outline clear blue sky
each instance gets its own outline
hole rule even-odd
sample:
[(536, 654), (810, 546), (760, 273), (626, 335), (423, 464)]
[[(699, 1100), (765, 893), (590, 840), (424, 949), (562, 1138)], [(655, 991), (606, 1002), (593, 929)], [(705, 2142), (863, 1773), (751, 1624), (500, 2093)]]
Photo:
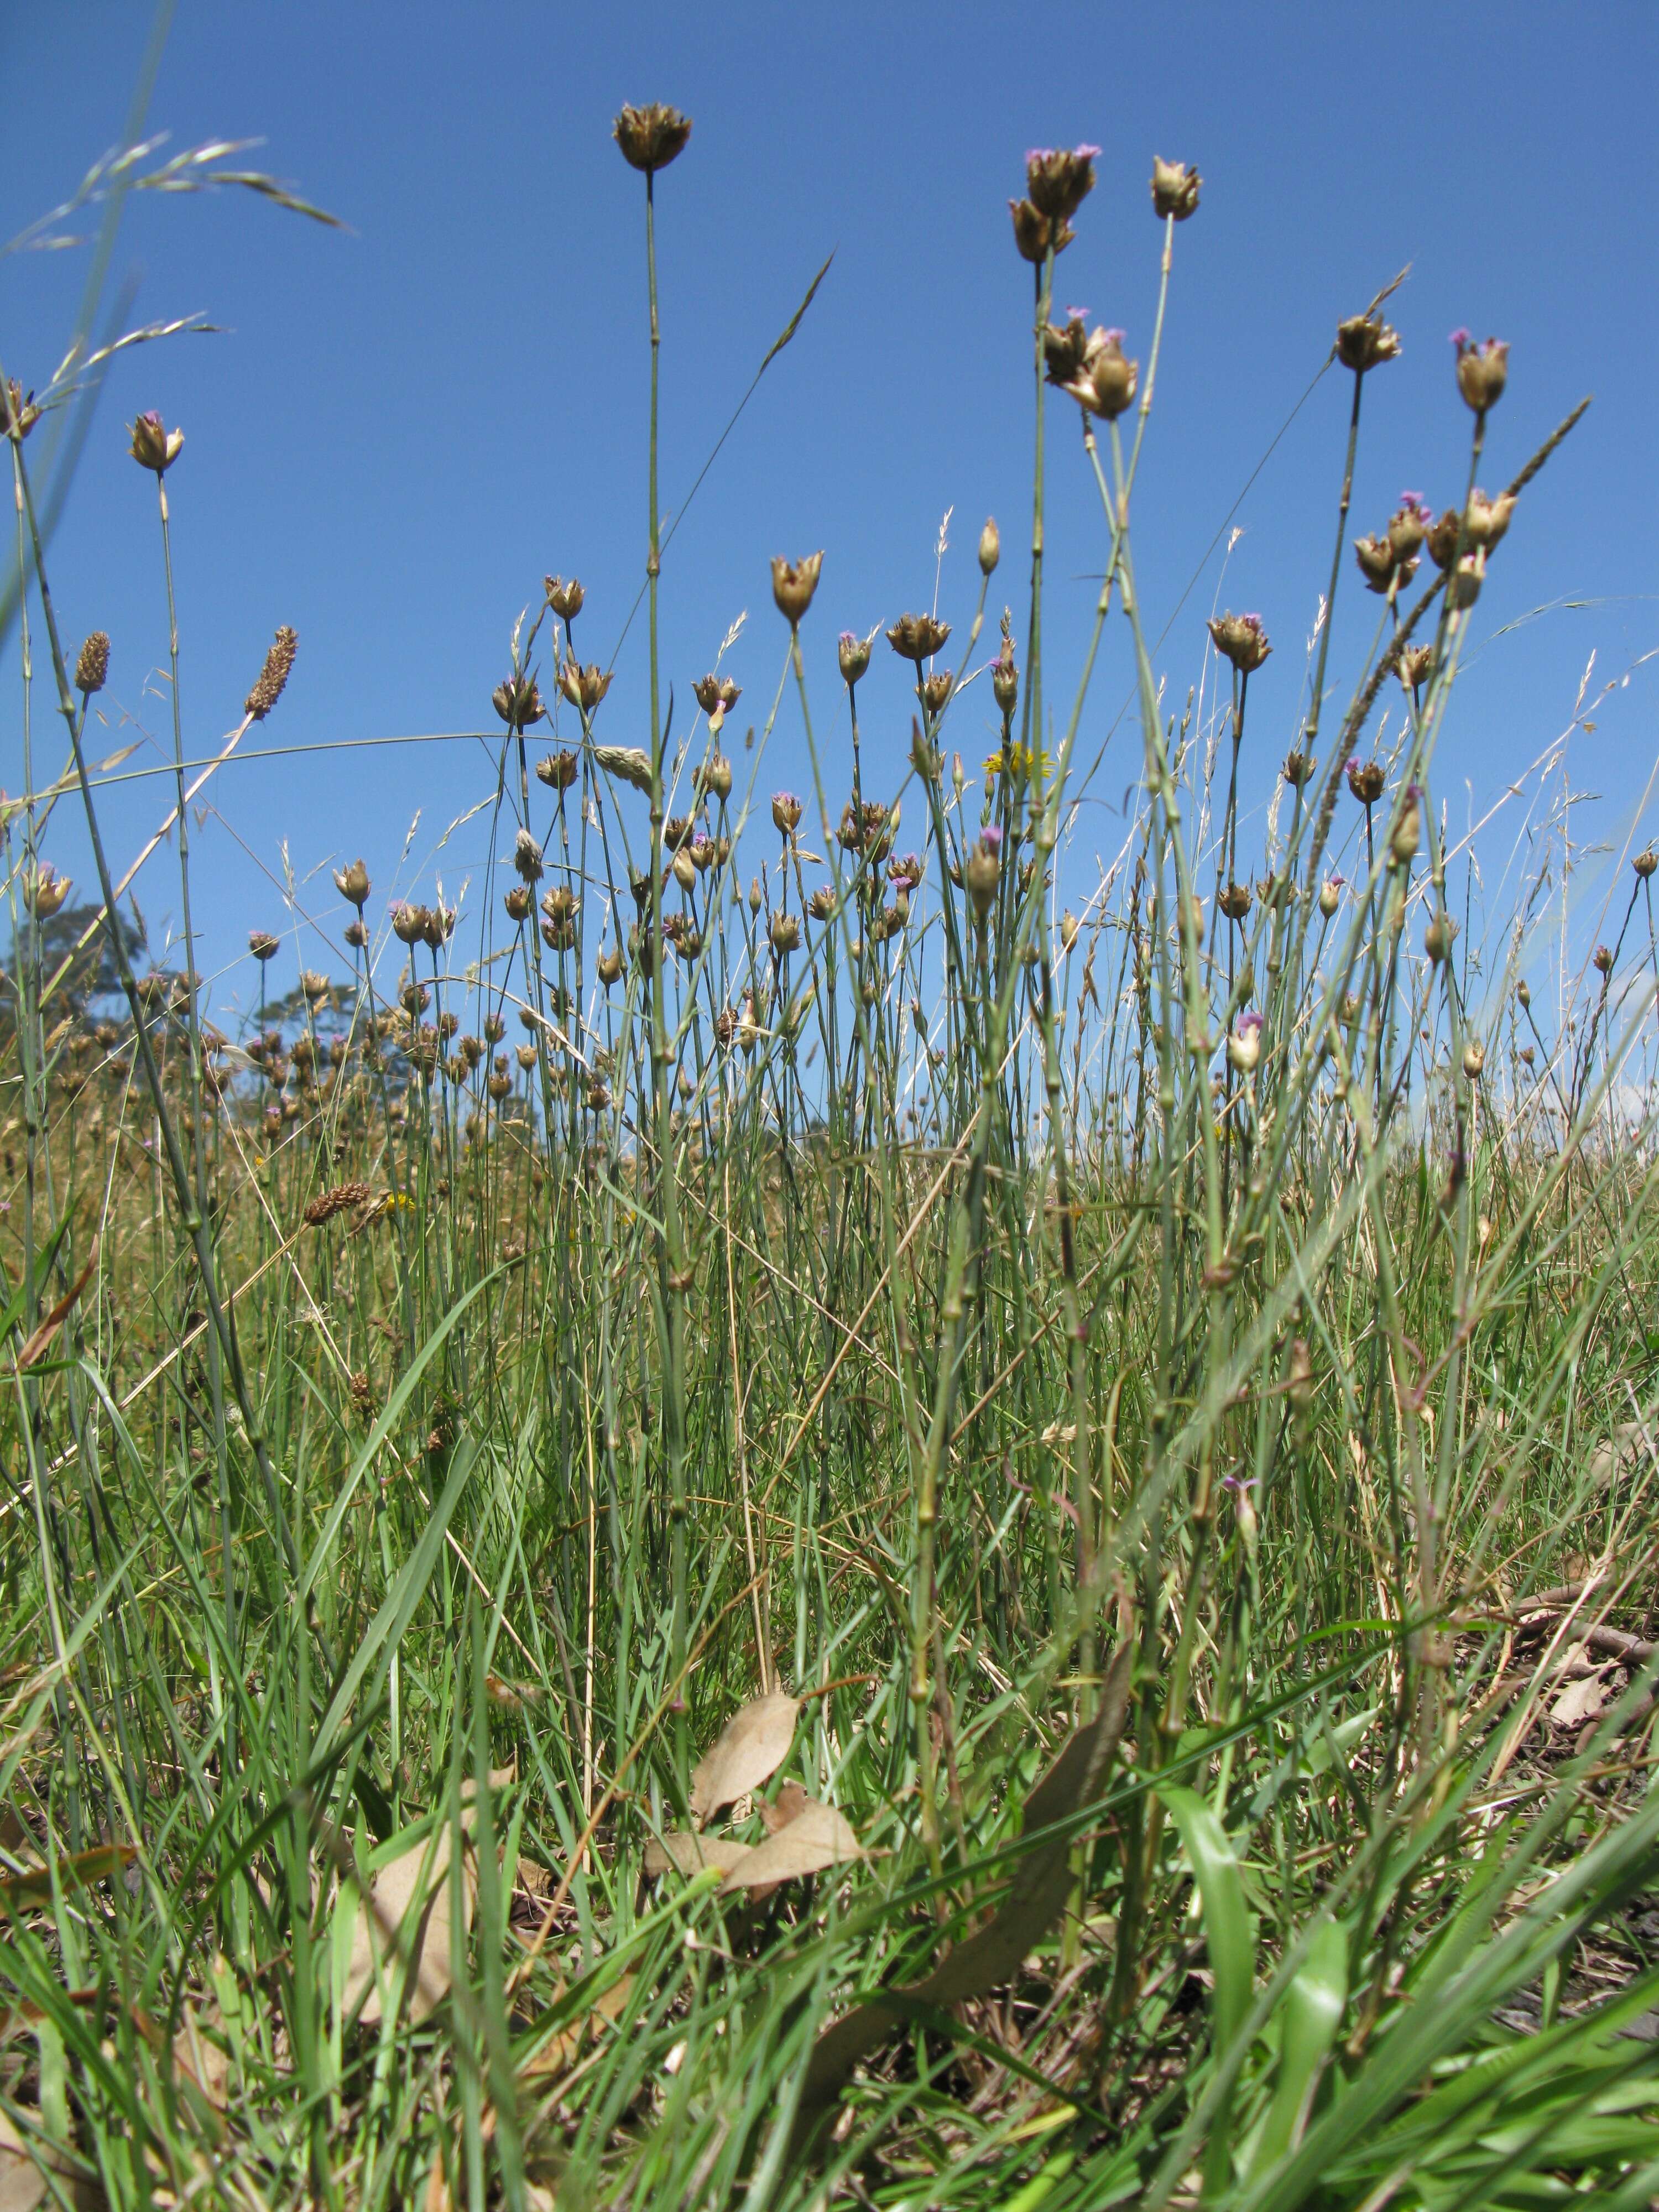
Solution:
[[(1540, 481), (1493, 564), (1437, 773), (1456, 818), (1566, 727), (1584, 663), (1614, 678), (1659, 641), (1654, 495), (1659, 12), (1650, 1), (1435, 6), (629, 7), (180, 0), (149, 118), (178, 148), (212, 135), (264, 137), (259, 161), (352, 225), (332, 234), (238, 195), (131, 204), (112, 275), (136, 282), (135, 321), (199, 310), (227, 331), (139, 349), (113, 370), (52, 561), (66, 628), (114, 636), (109, 707), (169, 743), (154, 486), (125, 456), (123, 423), (151, 405), (188, 434), (173, 497), (188, 751), (210, 751), (233, 724), (276, 624), (298, 628), (301, 660), (266, 744), (495, 727), (489, 706), (516, 614), (552, 569), (585, 580), (586, 650), (607, 655), (643, 572), (647, 373), (641, 186), (609, 137), (621, 101), (669, 99), (696, 119), (690, 151), (659, 180), (665, 504), (675, 508), (758, 361), (831, 247), (836, 260), (796, 342), (771, 370), (676, 539), (664, 573), (664, 653), (685, 729), (690, 687), (742, 609), (750, 619), (727, 665), (746, 688), (736, 732), (770, 700), (784, 642), (766, 580), (769, 555), (825, 548), (824, 582), (805, 631), (823, 728), (835, 722), (834, 636), (931, 601), (939, 518), (955, 507), (939, 611), (966, 622), (980, 523), (996, 513), (1007, 550), (993, 597), (1022, 617), (1030, 477), (1030, 283), (1006, 215), (1028, 144), (1091, 139), (1106, 149), (1058, 290), (1147, 349), (1160, 242), (1146, 185), (1154, 150), (1202, 169), (1203, 208), (1179, 233), (1165, 355), (1137, 501), (1138, 568), (1155, 634), (1329, 347), (1334, 325), (1409, 262), (1391, 310), (1406, 352), (1369, 385), (1354, 528), (1379, 527), (1406, 485), (1443, 506), (1460, 490), (1470, 420), (1454, 394), (1447, 331), (1461, 323), (1511, 340), (1510, 391), (1491, 422), (1490, 489), (1585, 392), (1591, 416)], [(364, 854), (378, 916), (417, 805), (413, 866), (492, 781), (478, 745), (349, 751), (226, 769), (211, 790), (225, 817), (194, 832), (204, 969), (233, 961), (251, 923), (283, 928), (282, 848), (335, 942), (345, 914), (320, 868)], [(1225, 580), (1213, 556), (1159, 655), (1172, 700), (1197, 676), (1212, 599), (1260, 610), (1279, 648), (1252, 689), (1247, 791), (1259, 803), (1294, 732), (1305, 640), (1328, 562), (1349, 380), (1334, 371), (1316, 390), (1242, 504)], [(62, 197), (120, 131), (149, 22), (137, 0), (8, 1), (0, 225), (8, 236)], [(1051, 404), (1049, 698), (1066, 699), (1102, 535), (1069, 402)], [(1621, 836), (1654, 768), (1656, 661), (1607, 702), (1574, 750), (1600, 830)], [(0, 263), (0, 345), (9, 373), (43, 383), (61, 352), (87, 264), (71, 252)], [(904, 669), (880, 646), (863, 709), (877, 787), (907, 743)], [(600, 721), (614, 742), (646, 738), (642, 622)], [(110, 793), (111, 847), (129, 855), (166, 809), (155, 781)], [(1127, 690), (1127, 635), (1115, 624), (1085, 739), (1091, 755)], [(20, 784), (15, 635), (0, 659), (0, 781)], [(1376, 615), (1347, 571), (1331, 671), (1340, 685)], [(775, 738), (762, 787), (810, 787), (793, 710)], [(484, 818), (459, 830), (441, 858), (447, 888), (481, 872)], [(1095, 787), (1115, 807), (1139, 758), (1126, 720)], [(153, 926), (174, 915), (176, 874), (163, 856), (139, 882)], [(990, 701), (971, 694), (953, 734), (965, 755), (989, 750)], [(83, 844), (65, 807), (47, 849), (86, 880)], [(222, 1006), (252, 987), (245, 961), (215, 991)], [(1116, 842), (1105, 805), (1079, 848)]]

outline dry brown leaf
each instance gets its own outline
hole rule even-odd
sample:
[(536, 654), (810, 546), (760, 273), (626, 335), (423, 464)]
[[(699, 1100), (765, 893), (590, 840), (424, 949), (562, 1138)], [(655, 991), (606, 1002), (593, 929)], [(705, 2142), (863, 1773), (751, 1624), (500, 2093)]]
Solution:
[(850, 1825), (836, 1809), (809, 1798), (797, 1814), (749, 1852), (722, 1884), (723, 1893), (758, 1887), (811, 1875), (836, 1864), (866, 1856)]
[[(1071, 1886), (1070, 1838), (1063, 1835), (1045, 1839), (1015, 1863), (1006, 1898), (988, 1922), (962, 1942), (923, 1980), (894, 1994), (903, 2000), (949, 2008), (1012, 1980), (1024, 1957), (1060, 1914)], [(1127, 1723), (1135, 1646), (1128, 1638), (1121, 1644), (1102, 1686), (1101, 1704), (1094, 1719), (1076, 1730), (1025, 1802), (1024, 1829), (1030, 1833), (1058, 1825), (1099, 1796)], [(858, 2062), (883, 2043), (902, 2015), (899, 2008), (876, 1995), (819, 2035), (809, 2057), (787, 2156), (791, 2165), (811, 2154)]]
[[(73, 1856), (60, 1857), (54, 1863), (59, 1884), (66, 1891), (110, 1878), (131, 1863), (137, 1856), (136, 1846), (130, 1844), (98, 1844)], [(53, 1865), (31, 1866), (0, 1881), (0, 1909), (34, 1906), (49, 1907), (52, 1902)]]
[[(447, 1820), (379, 1869), (373, 1877), (370, 1898), (359, 1899), (343, 2005), (348, 2015), (362, 1997), (361, 2022), (368, 2027), (382, 2019), (381, 1983), (395, 1970), (399, 1957), (408, 1961), (408, 2017), (416, 2022), (426, 2017), (450, 1989), (452, 1923), (450, 1865), (453, 1828)], [(470, 1932), (477, 1880), (470, 1851), (462, 1863), (463, 1925)]]
[(180, 2031), (173, 2041), (174, 2068), (193, 2079), (210, 2105), (220, 2112), (225, 2109), (229, 2063), (228, 2053), (204, 2031), (205, 2023), (186, 2008)]
[(761, 1801), (757, 1808), (769, 1836), (775, 1833), (799, 1815), (811, 1801), (804, 1787), (797, 1782), (789, 1779), (781, 1786), (775, 1802)]
[(747, 1703), (732, 1716), (713, 1746), (699, 1762), (691, 1779), (690, 1809), (698, 1821), (706, 1821), (714, 1813), (766, 1782), (785, 1759), (793, 1741), (799, 1699), (775, 1692)]
[(623, 2009), (635, 1978), (632, 1972), (626, 1972), (598, 1997), (587, 2011), (550, 2038), (520, 2069), (520, 2078), (541, 2080), (566, 2072), (581, 2050), (596, 2022), (612, 2023)]
[(675, 1831), (647, 1841), (643, 1866), (647, 1875), (661, 1875), (672, 1867), (688, 1878), (709, 1867), (726, 1875), (753, 1855), (754, 1847), (728, 1837), (717, 1837), (685, 1831)]
[(46, 2196), (48, 2186), (46, 2173), (27, 2149), (24, 2139), (3, 2111), (0, 2109), (0, 2212), (31, 2212)]
[(94, 1269), (97, 1259), (97, 1245), (95, 1238), (90, 1255), (82, 1271), (67, 1294), (51, 1309), (27, 1340), (18, 1356), (18, 1367), (25, 1370), (33, 1366), (46, 1354), (57, 1332), (69, 1316)]
[(1607, 1703), (1606, 1686), (1601, 1673), (1593, 1673), (1570, 1682), (1550, 1705), (1550, 1720), (1559, 1726), (1574, 1726), (1599, 1716)]

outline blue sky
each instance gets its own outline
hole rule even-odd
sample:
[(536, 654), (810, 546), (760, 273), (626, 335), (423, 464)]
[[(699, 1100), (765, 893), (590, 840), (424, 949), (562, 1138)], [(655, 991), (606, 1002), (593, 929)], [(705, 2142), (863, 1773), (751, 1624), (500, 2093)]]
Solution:
[[(410, 732), (487, 730), (514, 618), (550, 569), (585, 581), (584, 651), (607, 658), (644, 568), (646, 362), (641, 190), (609, 138), (620, 101), (669, 99), (695, 118), (690, 149), (659, 181), (665, 506), (675, 510), (757, 365), (827, 253), (836, 258), (797, 340), (770, 371), (692, 507), (664, 568), (664, 656), (684, 730), (695, 679), (742, 611), (750, 620), (726, 665), (746, 688), (734, 731), (763, 716), (782, 663), (768, 556), (824, 548), (824, 581), (804, 635), (834, 780), (845, 773), (833, 640), (932, 600), (940, 516), (954, 508), (939, 611), (966, 623), (980, 523), (994, 512), (1008, 549), (992, 596), (1022, 617), (1030, 464), (1030, 284), (1006, 215), (1028, 144), (1093, 140), (1105, 149), (1057, 289), (1146, 354), (1160, 242), (1146, 190), (1152, 152), (1195, 162), (1206, 179), (1200, 214), (1179, 231), (1164, 357), (1137, 498), (1137, 568), (1154, 635), (1192, 586), (1158, 657), (1173, 701), (1198, 677), (1211, 605), (1260, 609), (1279, 650), (1253, 686), (1244, 788), (1259, 808), (1295, 730), (1306, 639), (1328, 568), (1349, 392), (1346, 372), (1320, 381), (1238, 507), (1227, 569), (1205, 550), (1327, 354), (1334, 324), (1410, 263), (1390, 310), (1406, 350), (1368, 386), (1354, 530), (1379, 527), (1407, 485), (1443, 506), (1460, 490), (1471, 420), (1455, 396), (1447, 331), (1461, 324), (1511, 341), (1510, 390), (1490, 425), (1492, 489), (1585, 392), (1596, 404), (1534, 489), (1493, 563), (1437, 771), (1456, 822), (1565, 729), (1591, 653), (1599, 688), (1659, 643), (1654, 500), (1659, 10), (1646, 3), (1358, 6), (591, 8), (179, 0), (149, 114), (175, 149), (212, 136), (263, 137), (258, 160), (352, 226), (332, 234), (238, 194), (131, 204), (112, 275), (135, 286), (135, 322), (199, 310), (225, 331), (137, 349), (113, 369), (52, 561), (65, 628), (114, 636), (108, 707), (171, 747), (154, 487), (125, 455), (123, 423), (151, 405), (188, 434), (172, 477), (187, 751), (210, 752), (232, 726), (276, 623), (299, 629), (299, 669), (262, 742), (300, 745)], [(322, 869), (362, 852), (381, 895), (413, 885), (448, 824), (489, 793), (493, 764), (477, 744), (322, 751), (223, 770), (193, 854), (203, 959), (222, 1007), (252, 989), (246, 927), (283, 927), (283, 842), (307, 910), (337, 943), (345, 914)], [(9, 235), (64, 195), (120, 131), (149, 23), (133, 0), (7, 9), (8, 128), (0, 141), (0, 230)], [(1051, 403), (1049, 698), (1067, 700), (1103, 535), (1069, 402)], [(1654, 769), (1656, 660), (1609, 696), (1572, 743), (1583, 836), (1624, 839)], [(0, 345), (9, 373), (42, 383), (63, 350), (87, 262), (70, 252), (0, 262)], [(883, 647), (861, 697), (872, 779), (897, 782), (909, 724), (904, 669)], [(1139, 744), (1127, 720), (1111, 738), (1071, 865), (1110, 848)], [(167, 803), (153, 780), (112, 787), (105, 817), (118, 860), (135, 852)], [(629, 636), (600, 734), (645, 740), (643, 623)], [(1115, 623), (1084, 732), (1085, 757), (1106, 739), (1128, 688), (1127, 635)], [(1348, 568), (1330, 671), (1341, 692), (1376, 614)], [(16, 636), (0, 652), (0, 782), (20, 785)], [(810, 788), (795, 714), (785, 710), (760, 785)], [(486, 818), (474, 816), (441, 851), (446, 889), (482, 876)], [(972, 761), (990, 749), (991, 702), (975, 691), (958, 708), (953, 740)], [(157, 931), (176, 915), (176, 872), (163, 854), (138, 883)], [(65, 807), (47, 851), (85, 880), (83, 844)]]

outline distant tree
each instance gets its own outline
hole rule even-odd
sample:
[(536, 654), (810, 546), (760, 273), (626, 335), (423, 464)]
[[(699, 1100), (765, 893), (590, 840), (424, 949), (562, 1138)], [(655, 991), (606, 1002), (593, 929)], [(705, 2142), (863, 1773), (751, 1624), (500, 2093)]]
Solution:
[[(115, 941), (97, 906), (88, 903), (66, 907), (39, 923), (42, 983), (49, 983), (66, 959), (70, 969), (53, 996), (53, 1014), (66, 1013), (88, 1019), (125, 1012)], [(14, 939), (0, 975), (0, 1030), (9, 1035), (15, 1024), (17, 1004), (16, 978), (19, 961), (29, 955), (31, 925), (25, 921), (20, 936)], [(138, 921), (118, 915), (122, 945), (131, 963), (140, 964), (147, 948), (146, 933)]]

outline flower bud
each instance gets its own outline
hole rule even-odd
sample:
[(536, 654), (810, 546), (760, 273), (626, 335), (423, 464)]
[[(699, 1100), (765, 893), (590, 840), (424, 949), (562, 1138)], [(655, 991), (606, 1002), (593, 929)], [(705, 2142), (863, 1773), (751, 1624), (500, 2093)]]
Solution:
[(983, 830), (978, 841), (967, 855), (963, 870), (963, 881), (976, 915), (981, 922), (988, 917), (995, 897), (1000, 872), (1000, 853), (1001, 832), (993, 825)]
[(365, 863), (360, 857), (343, 871), (333, 871), (333, 879), (339, 893), (361, 912), (367, 902), (370, 889), (370, 881)]
[(808, 912), (813, 920), (821, 923), (829, 921), (836, 911), (834, 890), (830, 886), (821, 886), (814, 890), (808, 901)]
[(1478, 1039), (1471, 1039), (1466, 1044), (1462, 1054), (1462, 1065), (1464, 1076), (1472, 1082), (1479, 1082), (1484, 1068), (1485, 1056), (1485, 1047)]
[(153, 410), (138, 415), (132, 426), (130, 450), (134, 459), (161, 477), (176, 459), (185, 441), (181, 428), (167, 433), (161, 414)]
[(1074, 945), (1080, 930), (1080, 923), (1075, 914), (1068, 908), (1062, 912), (1060, 923), (1060, 938), (1062, 951), (1069, 953)]
[(868, 668), (871, 651), (870, 643), (849, 631), (840, 634), (837, 643), (839, 672), (850, 690), (854, 687)]
[(567, 581), (556, 576), (544, 578), (544, 588), (547, 603), (556, 615), (568, 623), (580, 611), (585, 600), (585, 591), (580, 580), (574, 577)]
[(801, 817), (803, 803), (793, 793), (780, 793), (774, 795), (771, 804), (772, 817), (775, 827), (785, 836), (793, 835)]
[(691, 119), (670, 105), (654, 102), (638, 107), (625, 104), (613, 123), (613, 136), (625, 159), (634, 168), (649, 174), (671, 164), (684, 149), (692, 130)]
[(1433, 520), (1432, 512), (1415, 492), (1401, 493), (1401, 506), (1389, 520), (1387, 534), (1397, 562), (1403, 562), (1419, 551), (1426, 531)]
[(1408, 646), (1401, 653), (1398, 665), (1398, 672), (1403, 687), (1414, 691), (1428, 679), (1433, 665), (1434, 649), (1431, 644)]
[(248, 943), (251, 954), (263, 964), (273, 958), (279, 949), (279, 940), (271, 933), (258, 929), (249, 932)]
[(988, 518), (981, 532), (978, 546), (978, 560), (982, 575), (988, 579), (994, 572), (1000, 562), (1000, 534), (994, 518)]
[(75, 688), (85, 696), (101, 691), (106, 681), (112, 641), (106, 633), (96, 630), (88, 637), (81, 648), (75, 673)]
[(24, 870), (22, 884), (26, 908), (39, 920), (47, 920), (57, 915), (65, 904), (72, 887), (72, 880), (58, 875), (51, 862), (42, 862), (36, 867)]
[(521, 922), (528, 917), (532, 908), (532, 892), (527, 883), (520, 883), (508, 888), (503, 896), (503, 902), (507, 916), (516, 923)]
[(763, 896), (758, 876), (751, 878), (751, 883), (748, 895), (748, 907), (751, 916), (758, 916), (763, 906)]
[(774, 951), (781, 956), (798, 949), (800, 939), (799, 920), (793, 914), (780, 910), (772, 915), (769, 927), (769, 936)]
[(993, 693), (997, 705), (1006, 719), (1012, 717), (1018, 702), (1018, 681), (1012, 640), (1005, 636), (998, 655), (993, 664), (991, 672)]
[(1064, 387), (1086, 410), (1110, 422), (1123, 413), (1134, 400), (1138, 386), (1138, 362), (1125, 356), (1122, 348), (1123, 331), (1116, 329), (1093, 332), (1080, 374)]
[(818, 583), (823, 555), (821, 550), (794, 562), (775, 556), (771, 562), (772, 589), (776, 605), (794, 629), (810, 607)]
[(1419, 850), (1421, 826), (1418, 790), (1414, 785), (1407, 788), (1404, 802), (1390, 836), (1390, 852), (1395, 866), (1407, 867)]
[(1397, 332), (1382, 319), (1380, 313), (1349, 317), (1337, 326), (1336, 353), (1344, 364), (1361, 375), (1371, 368), (1397, 357), (1401, 349)]
[(1633, 858), (1632, 866), (1638, 876), (1644, 881), (1651, 878), (1659, 867), (1659, 853), (1650, 845)]
[(732, 770), (730, 760), (717, 750), (697, 767), (693, 775), (693, 789), (700, 798), (712, 796), (722, 801), (729, 797), (732, 786)]
[(1454, 609), (1465, 610), (1473, 606), (1479, 599), (1486, 570), (1486, 556), (1485, 546), (1478, 546), (1458, 560), (1449, 586), (1448, 599)]
[(1261, 1034), (1264, 1021), (1259, 1013), (1247, 1012), (1242, 1016), (1227, 1041), (1227, 1055), (1229, 1062), (1237, 1072), (1247, 1074), (1254, 1072), (1259, 1063), (1261, 1054)]
[(1285, 781), (1295, 789), (1300, 789), (1310, 781), (1316, 770), (1317, 762), (1313, 757), (1297, 749), (1291, 750), (1284, 763), (1281, 772)]
[(1456, 378), (1461, 394), (1471, 410), (1483, 415), (1502, 395), (1506, 384), (1509, 343), (1490, 337), (1476, 345), (1466, 327), (1452, 332), (1450, 340), (1456, 350)]
[(407, 902), (401, 902), (393, 905), (391, 914), (393, 930), (398, 939), (408, 946), (424, 940), (428, 910), (422, 905)]
[(1464, 531), (1470, 543), (1476, 547), (1492, 548), (1504, 536), (1515, 506), (1515, 495), (1506, 493), (1491, 500), (1477, 487), (1470, 493), (1464, 520)]
[(1531, 1001), (1530, 988), (1523, 978), (1516, 985), (1516, 999), (1523, 1010), (1529, 1007)]
[(1236, 617), (1229, 611), (1219, 618), (1209, 618), (1206, 627), (1217, 648), (1241, 674), (1249, 675), (1261, 665), (1273, 650), (1258, 615), (1252, 612)]
[(1323, 883), (1318, 894), (1317, 902), (1321, 915), (1328, 921), (1334, 916), (1339, 908), (1342, 879), (1333, 877)]
[(697, 872), (696, 864), (690, 849), (683, 848), (675, 853), (671, 866), (674, 879), (683, 890), (689, 891), (695, 886)]
[(1437, 965), (1449, 959), (1458, 926), (1448, 914), (1441, 910), (1431, 916), (1425, 933), (1425, 951), (1431, 963)]
[(1613, 957), (1610, 948), (1604, 945), (1598, 945), (1592, 956), (1592, 964), (1598, 973), (1605, 976), (1611, 973), (1613, 963)]
[(1369, 589), (1380, 594), (1387, 592), (1394, 580), (1397, 565), (1396, 557), (1391, 541), (1386, 535), (1380, 538), (1373, 535), (1356, 539), (1354, 545), (1355, 554)]
[(923, 680), (922, 688), (923, 704), (930, 716), (937, 717), (949, 702), (953, 688), (953, 678), (948, 671), (941, 670), (928, 674)]
[(600, 981), (608, 988), (620, 981), (623, 969), (623, 956), (619, 947), (610, 947), (601, 951), (596, 963), (596, 972)]
[(1202, 181), (1201, 175), (1184, 163), (1166, 161), (1155, 155), (1150, 189), (1156, 215), (1161, 219), (1187, 220), (1197, 209)]

